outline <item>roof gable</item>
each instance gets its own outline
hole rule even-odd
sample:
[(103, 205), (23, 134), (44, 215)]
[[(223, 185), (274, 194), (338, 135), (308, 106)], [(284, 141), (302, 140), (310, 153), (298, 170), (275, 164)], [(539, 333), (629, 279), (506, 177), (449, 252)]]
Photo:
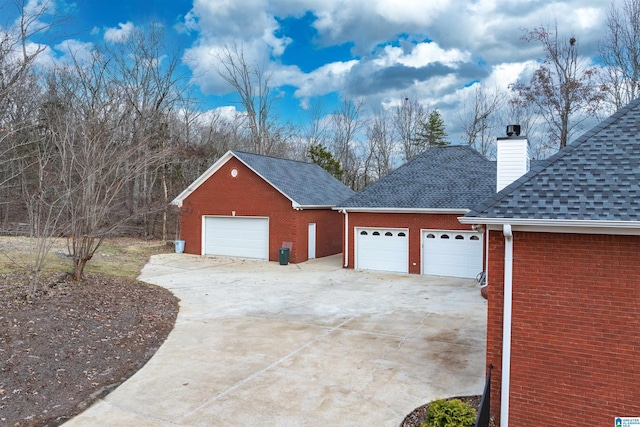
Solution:
[(484, 201), (465, 216), (474, 218), (504, 218), (573, 221), (640, 221), (640, 100), (635, 100), (542, 163), (533, 167), (531, 171), (498, 193)]
[(354, 194), (354, 192), (332, 176), (318, 165), (304, 162), (266, 156), (238, 151), (228, 151), (216, 162), (170, 203), (180, 206), (185, 199), (226, 163), (232, 158), (236, 158), (292, 202), (293, 207), (332, 207), (342, 200)]
[(467, 146), (431, 147), (412, 160), (340, 204), (344, 208), (368, 209), (445, 210), (466, 211), (494, 193), (496, 176), (495, 163), (490, 161), (473, 149)]

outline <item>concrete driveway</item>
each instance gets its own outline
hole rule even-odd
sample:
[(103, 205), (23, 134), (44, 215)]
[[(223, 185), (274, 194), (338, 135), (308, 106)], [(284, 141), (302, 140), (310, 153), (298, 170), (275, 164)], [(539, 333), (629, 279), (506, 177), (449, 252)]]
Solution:
[(162, 347), (142, 369), (108, 396), (65, 425), (69, 427), (88, 426), (398, 426), (406, 415), (415, 408), (435, 398), (462, 395), (480, 394), (483, 386), (486, 324), (486, 304), (474, 280), (376, 273), (341, 269), (339, 255), (295, 265), (281, 266), (276, 263), (224, 258), (209, 258), (180, 254), (165, 254), (153, 257), (141, 274), (141, 280), (168, 288), (180, 299), (180, 310), (175, 327)]

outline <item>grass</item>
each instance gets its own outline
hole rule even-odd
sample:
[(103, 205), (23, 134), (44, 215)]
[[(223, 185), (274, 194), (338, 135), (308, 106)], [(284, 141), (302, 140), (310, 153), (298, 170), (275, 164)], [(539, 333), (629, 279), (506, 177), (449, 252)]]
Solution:
[[(155, 240), (151, 241), (131, 238), (115, 238), (104, 241), (97, 251), (93, 258), (87, 265), (85, 273), (133, 279), (138, 277), (141, 270), (148, 261), (151, 255), (171, 252), (172, 248), (168, 246), (162, 241)], [(19, 271), (29, 264), (30, 240), (25, 237), (0, 236), (0, 274)], [(72, 272), (73, 268), (71, 260), (63, 255), (68, 253), (66, 239), (55, 239), (52, 249), (47, 257), (47, 261), (43, 270), (45, 272)]]

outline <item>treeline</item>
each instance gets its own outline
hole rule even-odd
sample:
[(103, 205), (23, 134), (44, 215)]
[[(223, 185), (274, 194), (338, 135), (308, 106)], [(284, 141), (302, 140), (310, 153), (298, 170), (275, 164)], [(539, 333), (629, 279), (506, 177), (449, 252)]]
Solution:
[[(190, 91), (188, 76), (181, 73), (180, 51), (168, 45), (163, 26), (151, 24), (134, 30), (126, 39), (87, 47), (68, 40), (56, 46), (66, 54), (53, 60), (48, 50), (61, 30), (60, 21), (50, 14), (47, 2), (14, 1), (19, 18), (3, 24), (0, 43), (0, 231), (9, 232), (17, 230), (38, 239), (32, 269), (39, 272), (50, 237), (68, 236), (77, 278), (106, 235), (123, 234), (171, 240), (177, 237), (177, 216), (168, 203), (230, 148), (319, 163), (356, 191), (363, 188), (428, 147), (450, 143), (439, 110), (427, 108), (422, 100), (400, 95), (391, 108), (370, 109), (361, 99), (345, 99), (330, 112), (320, 102), (312, 103), (301, 126), (281, 121), (276, 114), (269, 71), (247, 62), (241, 48), (228, 45), (218, 52), (215, 70), (237, 94), (242, 106), (231, 115), (203, 110)], [(494, 138), (503, 135), (504, 124), (517, 123), (535, 139), (540, 153), (549, 153), (565, 145), (587, 119), (606, 109), (620, 106), (637, 96), (640, 71), (640, 0), (626, 0), (621, 8), (610, 8), (598, 67), (579, 54), (579, 40), (558, 33), (557, 27), (541, 27), (525, 32), (524, 40), (540, 44), (546, 56), (528, 82), (514, 83), (508, 94), (476, 84), (458, 115), (466, 143), (491, 157)]]

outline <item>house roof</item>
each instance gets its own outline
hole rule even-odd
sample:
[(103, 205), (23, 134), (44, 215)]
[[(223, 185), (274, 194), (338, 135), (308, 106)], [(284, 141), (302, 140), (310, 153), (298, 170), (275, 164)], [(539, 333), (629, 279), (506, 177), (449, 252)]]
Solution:
[(640, 98), (626, 106), (545, 161), (532, 167), (528, 173), (474, 208), (464, 217), (464, 222), (469, 222), (472, 218), (501, 219), (505, 218), (579, 222), (584, 221), (640, 221)]
[(293, 207), (307, 208), (316, 207), (333, 207), (341, 201), (353, 195), (353, 191), (316, 164), (261, 155), (234, 150), (226, 153), (186, 189), (171, 202), (179, 207), (184, 200), (223, 165), (232, 158), (236, 158), (286, 197), (292, 202)]
[(342, 202), (339, 206), (348, 210), (374, 210), (387, 211), (391, 210), (442, 211), (449, 210), (459, 212), (464, 212), (488, 197), (495, 192), (496, 178), (495, 162), (490, 161), (473, 149), (467, 146), (431, 147), (412, 160), (350, 198)]

